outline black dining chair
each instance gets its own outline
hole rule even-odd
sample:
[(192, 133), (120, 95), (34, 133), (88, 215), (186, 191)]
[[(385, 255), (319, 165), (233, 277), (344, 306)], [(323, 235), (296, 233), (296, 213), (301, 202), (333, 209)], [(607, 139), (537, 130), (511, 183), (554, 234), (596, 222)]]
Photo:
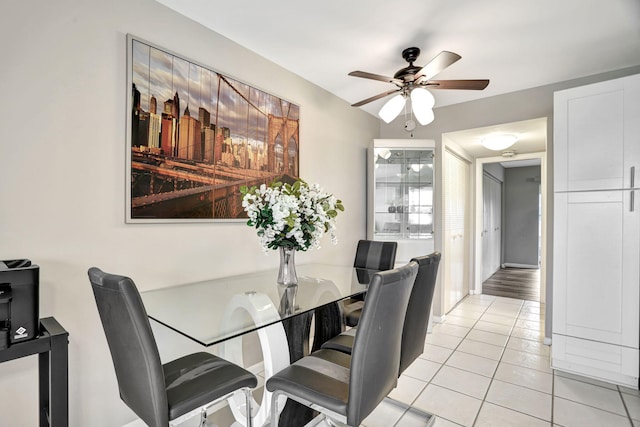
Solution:
[(200, 352), (181, 357), (163, 365), (144, 305), (136, 286), (130, 278), (106, 273), (94, 267), (88, 271), (98, 310), (114, 365), (121, 399), (150, 427), (165, 427), (179, 418), (179, 422), (199, 414), (201, 427), (205, 425), (207, 408), (240, 390), (245, 393), (248, 425), (251, 426), (251, 389), (257, 385), (257, 379), (252, 373), (232, 363), (206, 352)]
[[(397, 248), (397, 242), (392, 241), (359, 240), (356, 250), (356, 254), (353, 267), (358, 268), (376, 270), (380, 271), (393, 269), (395, 263)], [(346, 326), (353, 327), (357, 325), (361, 315), (362, 311), (364, 296), (356, 297), (343, 300), (341, 304), (344, 322)]]
[[(419, 267), (407, 308), (402, 334), (401, 355), (399, 373), (400, 375), (419, 355), (423, 353), (438, 270), (441, 257), (440, 252), (435, 252), (425, 256), (413, 258)], [(358, 327), (349, 330), (323, 343), (321, 348), (335, 350), (351, 354), (355, 339), (358, 333)]]
[[(375, 273), (371, 281), (351, 355), (329, 349), (321, 349), (301, 359), (266, 380), (266, 389), (272, 392), (273, 409), (280, 395), (284, 395), (323, 414), (335, 421), (357, 427), (377, 406), (397, 384), (401, 338), (407, 304), (418, 269), (417, 263), (411, 262), (399, 268)], [(273, 410), (270, 427), (278, 427), (278, 412)]]
[(397, 248), (397, 242), (391, 241), (359, 240), (356, 250), (356, 254), (354, 262), (354, 267), (376, 270), (386, 270), (393, 269), (395, 263)]

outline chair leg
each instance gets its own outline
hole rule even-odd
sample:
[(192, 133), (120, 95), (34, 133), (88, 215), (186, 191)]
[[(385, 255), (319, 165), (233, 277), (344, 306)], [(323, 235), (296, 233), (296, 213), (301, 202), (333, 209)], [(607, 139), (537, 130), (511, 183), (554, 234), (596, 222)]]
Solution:
[(270, 423), (270, 427), (278, 427), (279, 418), (278, 407), (277, 408), (278, 400), (278, 392), (274, 391), (272, 394), (271, 410), (271, 414), (270, 416), (271, 420)]
[(251, 405), (252, 399), (252, 397), (251, 390), (247, 388), (243, 389), (243, 390), (245, 394), (246, 402), (246, 406), (245, 410), (246, 414), (246, 427), (252, 427), (253, 423), (252, 404)]

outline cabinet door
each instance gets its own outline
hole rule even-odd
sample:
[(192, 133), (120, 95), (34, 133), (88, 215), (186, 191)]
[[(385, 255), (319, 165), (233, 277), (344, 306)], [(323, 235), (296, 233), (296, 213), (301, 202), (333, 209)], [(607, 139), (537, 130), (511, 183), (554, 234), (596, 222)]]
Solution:
[(432, 210), (433, 200), (433, 150), (429, 149), (423, 149), (419, 150), (405, 150), (405, 175), (404, 212), (406, 221), (404, 231), (404, 237), (408, 239), (420, 239), (431, 238), (433, 231), (433, 214)]
[(554, 242), (554, 276), (553, 333), (630, 347), (639, 348), (639, 299), (640, 277), (639, 269), (640, 251), (640, 211), (631, 207), (631, 191), (600, 191), (594, 192), (555, 193)]
[(629, 188), (631, 180), (631, 168), (640, 169), (640, 93), (640, 75), (636, 75), (557, 92), (554, 95), (554, 179), (555, 191), (566, 191)]
[(373, 166), (371, 175), (373, 180), (373, 203), (369, 206), (372, 210), (373, 232), (373, 238), (384, 240), (413, 239), (432, 239), (433, 228), (432, 217), (433, 191), (433, 152), (432, 148), (416, 149), (392, 148), (388, 149), (376, 148), (373, 152), (372, 162)]

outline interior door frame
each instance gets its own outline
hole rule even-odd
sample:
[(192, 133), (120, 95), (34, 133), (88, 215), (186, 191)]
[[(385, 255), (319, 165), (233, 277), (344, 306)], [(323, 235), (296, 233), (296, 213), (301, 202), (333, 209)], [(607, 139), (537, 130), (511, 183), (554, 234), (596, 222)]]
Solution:
[(518, 154), (508, 158), (500, 156), (493, 157), (477, 158), (474, 160), (473, 171), (475, 180), (474, 191), (474, 222), (473, 227), (474, 237), (473, 241), (474, 249), (474, 274), (473, 287), (469, 292), (473, 294), (482, 294), (482, 239), (481, 235), (483, 228), (483, 189), (482, 185), (483, 173), (483, 166), (487, 163), (495, 163), (518, 160), (540, 159), (541, 177), (540, 189), (541, 193), (541, 219), (540, 276), (540, 303), (546, 303), (546, 278), (547, 260), (546, 256), (547, 238), (548, 205), (547, 178), (547, 165), (546, 152), (537, 152), (533, 153)]

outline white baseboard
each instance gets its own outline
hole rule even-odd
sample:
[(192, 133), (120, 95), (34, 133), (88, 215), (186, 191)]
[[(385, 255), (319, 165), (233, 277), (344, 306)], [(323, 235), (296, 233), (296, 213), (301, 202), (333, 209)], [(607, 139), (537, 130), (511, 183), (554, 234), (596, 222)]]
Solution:
[(444, 315), (440, 316), (433, 316), (432, 318), (434, 323), (444, 323), (446, 316)]
[(505, 268), (520, 268), (535, 269), (539, 269), (539, 266), (537, 265), (524, 264), (514, 263), (504, 263), (503, 266)]

